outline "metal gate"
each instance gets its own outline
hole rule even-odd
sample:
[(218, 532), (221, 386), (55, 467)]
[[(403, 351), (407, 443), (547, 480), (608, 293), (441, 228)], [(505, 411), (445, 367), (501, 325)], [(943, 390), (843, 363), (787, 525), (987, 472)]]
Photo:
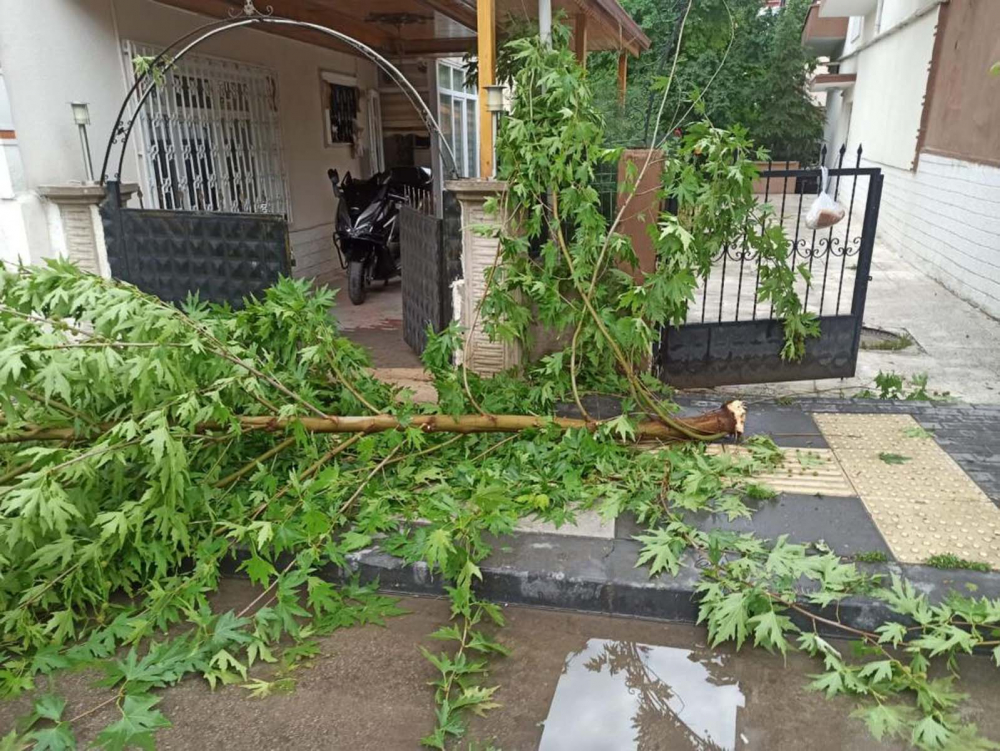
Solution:
[(286, 220), (276, 215), (138, 209), (125, 208), (121, 206), (119, 183), (107, 181), (107, 197), (100, 208), (111, 274), (167, 301), (181, 304), (190, 293), (197, 293), (202, 300), (242, 307), (244, 297), (261, 293), (281, 276), (289, 274), (291, 264)]
[[(789, 244), (789, 264), (807, 266), (812, 281), (798, 280), (797, 289), (805, 309), (820, 316), (820, 337), (807, 340), (803, 357), (795, 362), (782, 360), (780, 352), (784, 342), (783, 322), (775, 318), (769, 303), (758, 302), (759, 270), (754, 252), (744, 245), (724, 248), (716, 258), (707, 277), (702, 280), (683, 326), (664, 328), (654, 360), (660, 379), (681, 388), (842, 377), (851, 377), (855, 373), (881, 195), (883, 176), (878, 168), (831, 168), (829, 189), (847, 211), (845, 218), (829, 229), (808, 230), (804, 219), (819, 187), (820, 169), (789, 169), (787, 162), (783, 170), (770, 163), (759, 181), (761, 201), (774, 206), (774, 218), (783, 225)], [(842, 166), (845, 152), (841, 148), (839, 162)]]

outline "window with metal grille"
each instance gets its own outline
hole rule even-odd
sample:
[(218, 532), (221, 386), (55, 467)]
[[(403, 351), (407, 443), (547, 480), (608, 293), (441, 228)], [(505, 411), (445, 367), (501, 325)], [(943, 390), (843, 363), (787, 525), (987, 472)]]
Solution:
[(327, 83), (329, 94), (329, 113), (330, 143), (354, 143), (357, 133), (358, 91), (357, 87), (331, 83)]
[[(290, 215), (278, 115), (278, 93), (275, 73), (267, 68), (204, 56), (188, 55), (174, 65), (146, 101), (138, 119), (138, 147), (144, 185), (144, 203), (162, 209)], [(124, 50), (129, 70), (136, 55), (155, 56), (160, 49), (127, 41)]]

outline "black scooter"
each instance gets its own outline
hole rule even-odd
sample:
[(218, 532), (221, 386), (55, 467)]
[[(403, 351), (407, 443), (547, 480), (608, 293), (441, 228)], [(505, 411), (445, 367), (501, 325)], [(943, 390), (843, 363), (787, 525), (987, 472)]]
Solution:
[(375, 278), (387, 282), (400, 274), (399, 208), (407, 199), (408, 189), (429, 189), (432, 181), (429, 168), (409, 168), (397, 168), (379, 173), (366, 180), (353, 179), (348, 171), (341, 183), (337, 170), (331, 168), (327, 173), (335, 194), (339, 199), (333, 240), (343, 268), (347, 270), (349, 299), (357, 306), (364, 302), (367, 288)]

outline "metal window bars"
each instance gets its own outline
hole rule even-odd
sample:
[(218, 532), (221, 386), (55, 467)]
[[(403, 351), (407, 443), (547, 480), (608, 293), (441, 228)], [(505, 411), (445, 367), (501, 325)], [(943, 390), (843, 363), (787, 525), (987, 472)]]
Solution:
[[(173, 210), (290, 215), (290, 210), (279, 123), (279, 107), (276, 74), (267, 68), (207, 56), (187, 55), (166, 72), (140, 113), (139, 161), (145, 185), (144, 196), (154, 208)], [(123, 51), (130, 71), (137, 56), (153, 57), (161, 51), (157, 47), (126, 41)]]

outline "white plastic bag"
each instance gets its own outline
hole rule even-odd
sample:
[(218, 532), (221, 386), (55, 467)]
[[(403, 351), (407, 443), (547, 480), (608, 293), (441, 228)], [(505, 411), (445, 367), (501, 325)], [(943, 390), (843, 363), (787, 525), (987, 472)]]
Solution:
[(833, 226), (843, 219), (846, 213), (844, 208), (831, 196), (827, 192), (829, 178), (827, 168), (822, 166), (822, 189), (809, 210), (805, 222), (807, 228), (815, 230)]

